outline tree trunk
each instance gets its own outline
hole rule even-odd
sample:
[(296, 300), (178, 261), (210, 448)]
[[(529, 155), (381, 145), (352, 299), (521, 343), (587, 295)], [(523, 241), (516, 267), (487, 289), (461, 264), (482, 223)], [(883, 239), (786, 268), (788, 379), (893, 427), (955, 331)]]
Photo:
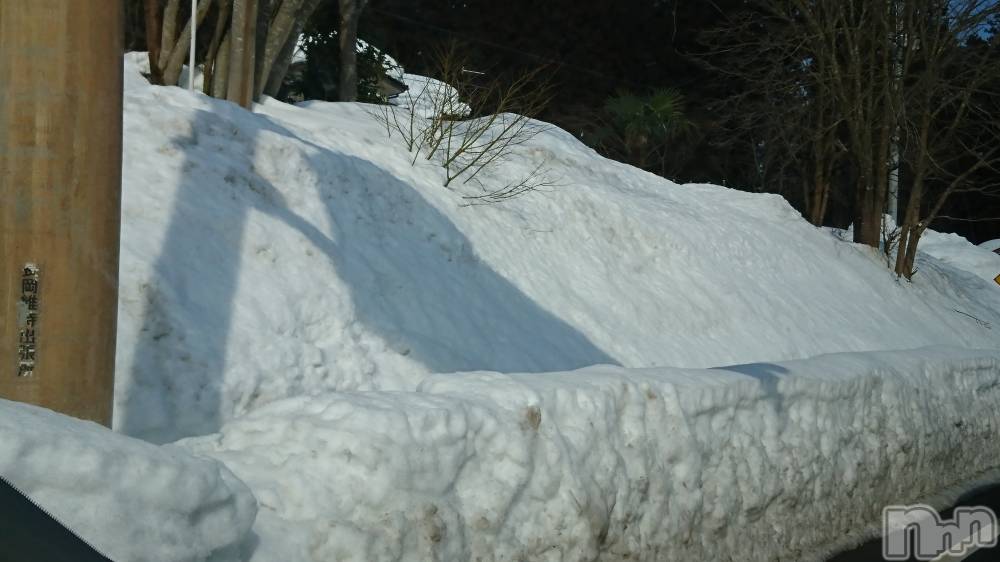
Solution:
[(365, 0), (339, 0), (341, 23), (339, 36), (340, 56), (340, 66), (339, 97), (340, 101), (352, 102), (357, 100), (358, 92), (357, 57), (356, 50), (358, 26), (361, 12)]
[(234, 4), (231, 29), (229, 36), (230, 46), (230, 53), (226, 99), (242, 106), (247, 109), (251, 108), (253, 100), (256, 46), (257, 0), (234, 0)]
[[(879, 142), (871, 130), (860, 130), (856, 135), (855, 148), (852, 148), (860, 167), (855, 198), (854, 242), (878, 248), (881, 241), (881, 212), (884, 206), (884, 200), (879, 200), (880, 192), (883, 198), (885, 191), (878, 188), (879, 181), (887, 181), (887, 177), (880, 173), (878, 161), (882, 154), (879, 148)], [(861, 129), (860, 123), (855, 123), (851, 125)]]
[(873, 227), (871, 226), (874, 204), (874, 190), (869, 170), (863, 170), (857, 180), (855, 196), (855, 213), (853, 242), (863, 244), (877, 248), (879, 243), (879, 235), (872, 236)]
[(276, 96), (280, 90), (292, 61), (298, 42), (299, 37), (308, 21), (321, 3), (321, 0), (304, 0), (297, 15), (292, 29), (287, 38), (284, 46), (278, 54), (268, 75), (264, 93), (270, 96)]
[(223, 40), (228, 32), (228, 27), (232, 5), (232, 0), (220, 0), (220, 5), (216, 21), (216, 25), (206, 58), (204, 70), (204, 93), (207, 95), (212, 95), (215, 87), (216, 76), (221, 76), (223, 83), (226, 76), (224, 72), (217, 75), (217, 71), (219, 68), (220, 48), (223, 44)]
[(903, 275), (910, 280), (915, 272), (915, 259), (918, 246), (919, 240), (925, 228), (917, 227), (910, 233), (907, 247), (904, 256), (902, 267)]
[(297, 23), (296, 24), (286, 40), (285, 44), (277, 55), (269, 72), (262, 94), (273, 97), (278, 95), (288, 71), (291, 65), (301, 32), (303, 26)]
[(887, 109), (885, 119), (880, 128), (876, 154), (873, 160), (875, 167), (874, 173), (875, 183), (872, 199), (871, 215), (869, 225), (872, 229), (870, 236), (874, 237), (877, 248), (882, 238), (882, 229), (883, 217), (887, 208), (890, 170), (890, 164), (891, 137), (890, 116)]
[(161, 36), (161, 46), (158, 61), (158, 66), (161, 71), (167, 66), (167, 59), (174, 48), (177, 34), (176, 30), (180, 0), (168, 0), (163, 15), (163, 30)]
[[(167, 63), (163, 70), (163, 83), (166, 85), (176, 85), (179, 80), (183, 65), (189, 53), (189, 48), (192, 37), (192, 23), (190, 18), (179, 36), (172, 50), (167, 56)], [(198, 4), (198, 10), (196, 16), (199, 25), (202, 23), (214, 0), (200, 0)], [(194, 69), (191, 69), (191, 80), (193, 80), (194, 74)]]
[[(913, 263), (915, 258), (916, 250), (922, 230), (919, 223), (924, 194), (924, 176), (923, 172), (924, 154), (920, 154), (916, 164), (918, 171), (909, 195), (905, 212), (903, 217), (896, 249), (897, 253), (895, 263), (894, 272), (909, 279), (913, 276)], [(918, 147), (922, 152), (925, 148)]]
[(231, 49), (230, 43), (231, 39), (231, 34), (227, 32), (224, 37), (219, 47), (218, 55), (215, 59), (213, 66), (213, 76), (211, 88), (211, 96), (219, 99), (227, 99), (228, 87), (228, 80), (230, 63)]
[(262, 62), (260, 66), (259, 78), (255, 88), (255, 97), (259, 99), (264, 92), (273, 67), (280, 54), (282, 54), (295, 27), (304, 0), (283, 0), (273, 20), (270, 24), (265, 41)]
[[(214, 2), (218, 5), (215, 28), (204, 61), (205, 93), (248, 107), (266, 91), (276, 95), (286, 74), (304, 24), (324, 0), (200, 0), (195, 21), (200, 24), (205, 21)], [(177, 26), (182, 0), (168, 0), (162, 13), (158, 8), (161, 0), (145, 0), (152, 78), (153, 82), (170, 85), (178, 82), (191, 39), (191, 19), (178, 34)], [(353, 24), (356, 32), (356, 17)]]
[(150, 83), (159, 85), (163, 84), (162, 73), (159, 63), (160, 57), (162, 24), (159, 6), (159, 0), (145, 0), (144, 10), (146, 39), (150, 70)]
[[(930, 111), (924, 111), (917, 126), (917, 141), (913, 151), (914, 155), (912, 170), (913, 180), (901, 226), (901, 230), (897, 248), (897, 253), (894, 270), (896, 274), (910, 279), (913, 274), (913, 264), (915, 257), (916, 249), (922, 230), (920, 222), (921, 210), (923, 203), (925, 187), (925, 181), (929, 155), (930, 129), (932, 124)], [(924, 107), (929, 107), (930, 99), (928, 94), (922, 101)]]
[(827, 125), (821, 112), (817, 122), (817, 134), (814, 138), (813, 145), (813, 183), (811, 193), (807, 193), (808, 218), (813, 225), (822, 226), (825, 219), (829, 198), (829, 194), (832, 187), (832, 171), (836, 157), (834, 145), (832, 138), (833, 133), (827, 131)]
[(272, 16), (275, 12), (274, 8), (278, 4), (283, 4), (285, 0), (257, 0), (258, 4), (257, 11), (257, 23), (254, 36), (254, 82), (252, 90), (253, 102), (260, 100), (257, 92), (266, 78), (263, 73), (263, 67), (265, 63), (265, 51), (267, 39), (272, 21)]
[(810, 223), (816, 226), (822, 226), (825, 219), (826, 209), (830, 187), (823, 175), (821, 171), (816, 171), (814, 177), (814, 181), (813, 190), (809, 199), (809, 219)]

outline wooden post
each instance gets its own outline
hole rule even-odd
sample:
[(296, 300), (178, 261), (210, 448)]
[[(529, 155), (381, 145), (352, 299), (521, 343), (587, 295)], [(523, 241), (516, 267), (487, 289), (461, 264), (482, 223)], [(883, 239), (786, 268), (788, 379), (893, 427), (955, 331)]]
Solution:
[(123, 6), (120, 0), (0, 0), (0, 398), (23, 401), (111, 426), (114, 383), (121, 183)]

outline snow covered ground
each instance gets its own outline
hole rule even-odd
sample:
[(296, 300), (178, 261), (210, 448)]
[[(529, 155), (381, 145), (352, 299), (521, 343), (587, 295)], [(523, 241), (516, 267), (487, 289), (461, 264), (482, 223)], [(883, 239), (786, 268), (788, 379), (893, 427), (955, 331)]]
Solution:
[[(447, 190), (440, 167), (411, 155), (359, 104), (310, 103), (295, 107), (269, 100), (251, 112), (177, 88), (151, 88), (139, 74), (134, 54), (126, 65), (123, 227), (115, 427), (121, 433), (169, 446), (158, 447), (66, 422), (64, 431), (92, 431), (97, 465), (117, 448), (130, 450), (129, 478), (107, 480), (92, 493), (129, 508), (128, 485), (147, 477), (142, 459), (163, 457), (175, 476), (148, 492), (151, 503), (188, 477), (200, 483), (163, 503), (178, 525), (199, 523), (203, 502), (228, 514), (227, 531), (164, 560), (189, 560), (217, 548), (224, 555), (251, 547), (254, 562), (426, 560), (803, 560), (855, 539), (886, 502), (924, 499), (982, 478), (1000, 466), (995, 436), (1000, 423), (1000, 287), (949, 258), (953, 250), (920, 255), (913, 283), (896, 280), (878, 255), (807, 223), (779, 196), (751, 194), (710, 185), (680, 185), (601, 157), (562, 130), (550, 129), (527, 144), (483, 182), (521, 176), (546, 160), (559, 185), (500, 205), (465, 206), (480, 187), (455, 183)], [(15, 451), (46, 447), (42, 438), (21, 430), (21, 449), (0, 447), (0, 472), (25, 473)], [(53, 489), (52, 511), (72, 479), (39, 469), (32, 490)], [(0, 424), (16, 432), (28, 410), (0, 403)], [(247, 540), (253, 502), (218, 460), (250, 487), (260, 509)]]
[(268, 100), (252, 114), (230, 104), (174, 88), (150, 88), (130, 65), (126, 96), (120, 328), (116, 427), (126, 433), (162, 442), (218, 430), (223, 423), (276, 399), (320, 392), (358, 390), (412, 390), (429, 374), (476, 370), (511, 372), (561, 371), (592, 365), (707, 367), (723, 364), (803, 358), (831, 352), (900, 349), (939, 344), (996, 348), (997, 333), (976, 320), (1000, 327), (1000, 286), (959, 274), (945, 263), (922, 255), (915, 283), (898, 282), (876, 255), (805, 222), (780, 196), (752, 194), (709, 185), (678, 185), (623, 164), (603, 159), (562, 130), (550, 129), (519, 151), (499, 172), (516, 178), (546, 159), (561, 185), (499, 205), (467, 207), (462, 196), (480, 189), (469, 184), (443, 188), (443, 170), (420, 158), (415, 167), (398, 137), (387, 143), (385, 129), (359, 104), (311, 103), (299, 108)]
[(979, 244), (979, 247), (992, 252), (996, 252), (1000, 247), (1000, 239), (993, 239)]
[(992, 251), (1000, 246), (993, 241), (986, 242), (981, 245), (977, 246), (957, 234), (926, 231), (921, 238), (919, 246), (920, 250), (940, 260), (945, 263), (980, 277), (992, 283), (994, 279), (1000, 274), (1000, 255)]
[(262, 545), (251, 560), (366, 561), (488, 560), (809, 561), (861, 541), (877, 529), (883, 505), (931, 501), (945, 490), (966, 488), (1000, 466), (1000, 352), (930, 348), (917, 351), (827, 355), (810, 360), (731, 366), (712, 370), (591, 368), (566, 373), (532, 374), (473, 373), (429, 376), (416, 392), (360, 392), (301, 397), (270, 404), (232, 423), (218, 435), (180, 442), (186, 448), (221, 459), (254, 490), (262, 506), (257, 526)]
[[(245, 558), (254, 541), (251, 529), (255, 519), (256, 501), (249, 489), (220, 463), (172, 445), (160, 447), (113, 433), (95, 423), (83, 422), (36, 407), (0, 400), (0, 474), (41, 506), (115, 562), (236, 562)], [(0, 559), (9, 560), (1, 551)]]

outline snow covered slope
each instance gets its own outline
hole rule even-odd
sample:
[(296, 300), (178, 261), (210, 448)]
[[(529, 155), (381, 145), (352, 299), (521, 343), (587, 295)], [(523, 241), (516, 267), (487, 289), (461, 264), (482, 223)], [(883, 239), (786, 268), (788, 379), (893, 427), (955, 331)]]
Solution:
[[(256, 501), (248, 488), (219, 463), (173, 446), (158, 447), (114, 433), (94, 423), (84, 422), (31, 406), (0, 400), (0, 474), (67, 526), (115, 562), (235, 562), (245, 559), (247, 548), (252, 547), (251, 527), (255, 519)], [(1, 550), (0, 559), (10, 560)]]
[(999, 291), (1000, 285), (996, 285), (992, 280), (1000, 274), (1000, 254), (994, 253), (989, 241), (979, 246), (973, 244), (963, 237), (952, 233), (941, 233), (929, 230), (921, 237), (919, 245), (920, 250), (956, 268), (966, 271), (994, 284)]
[(131, 63), (126, 67), (124, 189), (116, 428), (158, 442), (216, 431), (223, 422), (280, 398), (338, 390), (413, 390), (428, 374), (475, 370), (510, 372), (562, 371), (597, 364), (691, 367), (807, 357), (829, 352), (910, 348), (933, 344), (996, 348), (1000, 313), (1000, 290), (930, 259), (921, 259), (915, 283), (898, 282), (876, 255), (807, 224), (782, 198), (704, 185), (680, 185), (599, 156), (563, 131), (551, 129), (520, 150), (500, 172), (514, 178), (546, 159), (561, 185), (496, 206), (462, 207), (473, 186), (442, 187), (442, 170), (421, 158), (411, 167), (409, 154), (358, 104), (311, 103), (300, 108), (269, 101), (250, 114), (231, 104), (175, 88), (150, 87)]
[(878, 525), (883, 505), (943, 500), (943, 490), (961, 491), (1000, 467), (1000, 352), (932, 348), (914, 351), (827, 355), (810, 360), (731, 366), (713, 370), (590, 368), (567, 373), (521, 374), (476, 373), (429, 376), (416, 392), (360, 392), (301, 397), (273, 403), (227, 425), (219, 435), (182, 441), (180, 445), (220, 459), (253, 488), (262, 505), (255, 532), (262, 538), (252, 562), (299, 561), (305, 562), (486, 561), (807, 561), (860, 541)]
[(0, 402), (0, 471), (119, 560), (388, 561), (529, 560), (555, 561), (808, 560), (862, 537), (886, 503), (926, 501), (993, 475), (1000, 466), (1000, 347), (1000, 291), (995, 284), (922, 254), (914, 283), (896, 281), (878, 256), (803, 221), (781, 198), (703, 185), (679, 185), (600, 157), (564, 132), (552, 129), (522, 148), (497, 174), (516, 178), (546, 159), (560, 186), (495, 206), (462, 206), (474, 186), (442, 187), (442, 170), (405, 152), (360, 105), (316, 103), (295, 107), (269, 101), (252, 112), (176, 88), (152, 88), (140, 77), (133, 56), (126, 66), (124, 197), (115, 426), (124, 433), (174, 445), (157, 447), (24, 406)]

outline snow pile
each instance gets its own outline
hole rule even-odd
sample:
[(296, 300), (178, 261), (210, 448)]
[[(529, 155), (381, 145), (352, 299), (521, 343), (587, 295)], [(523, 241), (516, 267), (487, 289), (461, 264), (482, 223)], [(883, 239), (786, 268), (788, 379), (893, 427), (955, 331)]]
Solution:
[(471, 112), (471, 108), (461, 101), (458, 91), (450, 85), (432, 78), (414, 74), (404, 73), (401, 79), (410, 88), (395, 98), (390, 102), (402, 108), (409, 109), (422, 118), (432, 118), (443, 110), (446, 114), (454, 116), (465, 116)]
[(116, 562), (200, 562), (210, 559), (216, 562), (244, 560), (257, 505), (249, 489), (217, 461), (195, 456), (175, 446), (158, 447), (110, 432), (97, 424), (83, 422), (34, 407), (0, 399), (0, 473), (68, 527)]
[(1000, 274), (1000, 254), (994, 253), (989, 241), (979, 246), (973, 244), (960, 235), (951, 233), (943, 233), (927, 230), (921, 237), (919, 244), (920, 251), (932, 256), (956, 268), (973, 274), (989, 282), (999, 289), (993, 280)]
[(359, 39), (356, 42), (356, 53), (363, 54), (370, 50), (377, 59), (382, 60), (382, 66), (387, 76), (400, 80), (404, 80), (405, 71), (401, 65), (391, 56), (386, 53), (381, 49), (372, 45), (366, 41)]
[(922, 255), (914, 283), (898, 282), (878, 255), (806, 223), (781, 197), (740, 192), (716, 186), (677, 184), (599, 156), (563, 131), (550, 129), (519, 149), (497, 172), (511, 178), (521, 177), (546, 160), (560, 186), (494, 206), (463, 207), (463, 194), (477, 193), (477, 185), (456, 183), (446, 190), (440, 167), (410, 154), (359, 104), (311, 103), (299, 108), (269, 100), (249, 114), (234, 105), (181, 90), (148, 86), (130, 63), (126, 71), (123, 223), (115, 425), (122, 432), (160, 442), (217, 431), (225, 422), (278, 399), (330, 391), (413, 390), (429, 374), (476, 370), (508, 372), (564, 371), (591, 365), (706, 367), (722, 364), (802, 358), (829, 352), (911, 348), (936, 344), (997, 348), (995, 325), (1000, 327), (1000, 290)]
[(652, 369), (630, 370), (608, 366), (539, 375), (484, 373), (431, 376), (413, 393), (341, 393), (291, 399), (268, 405), (226, 426), (220, 435), (183, 441), (182, 446), (220, 458), (254, 489), (262, 505), (257, 531), (262, 541), (253, 561), (600, 560), (809, 560), (863, 538), (857, 531), (877, 526), (883, 505), (926, 501), (944, 488), (966, 486), (1000, 465), (1000, 352), (931, 348), (916, 351), (828, 355), (811, 360), (734, 366), (711, 370)]

